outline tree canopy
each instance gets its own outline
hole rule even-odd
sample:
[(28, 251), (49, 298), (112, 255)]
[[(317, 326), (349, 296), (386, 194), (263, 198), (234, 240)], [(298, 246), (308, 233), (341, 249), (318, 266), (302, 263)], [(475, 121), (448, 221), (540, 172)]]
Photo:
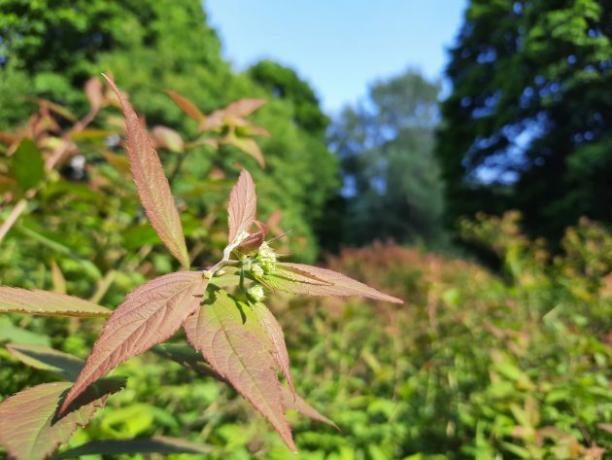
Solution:
[(452, 93), (442, 105), (443, 125), (439, 133), (437, 152), (445, 179), (449, 222), (454, 223), (459, 216), (472, 214), (477, 211), (498, 212), (511, 208), (522, 210), (527, 228), (533, 233), (558, 239), (565, 227), (584, 215), (605, 222), (612, 222), (612, 186), (612, 139), (609, 128), (612, 122), (612, 2), (597, 0), (503, 0), (499, 1), (471, 0), (446, 72), (452, 83)]
[[(32, 108), (23, 103), (29, 97), (43, 97), (75, 109), (87, 107), (81, 88), (88, 78), (101, 72), (110, 72), (130, 95), (136, 109), (145, 115), (149, 124), (161, 123), (193, 132), (195, 127), (163, 91), (169, 88), (189, 97), (205, 114), (242, 97), (260, 97), (270, 102), (256, 114), (257, 122), (271, 133), (271, 137), (260, 142), (267, 159), (267, 170), (261, 175), (255, 163), (230, 147), (214, 157), (204, 148), (191, 154), (183, 169), (199, 176), (219, 162), (230, 168), (238, 161), (252, 166), (266, 207), (262, 210), (263, 218), (278, 209), (282, 211), (282, 226), (303, 237), (295, 239), (306, 244), (299, 252), (307, 258), (313, 258), (316, 248), (313, 242), (313, 226), (321, 216), (325, 202), (337, 185), (336, 161), (325, 145), (324, 131), (325, 122), (313, 92), (295, 73), (291, 73), (290, 86), (298, 89), (290, 99), (275, 97), (274, 89), (266, 82), (287, 80), (288, 71), (281, 66), (267, 65), (264, 79), (234, 72), (221, 55), (219, 40), (215, 31), (209, 27), (202, 3), (197, 0), (174, 2), (170, 0), (121, 0), (113, 3), (100, 0), (70, 0), (48, 1), (2, 0), (0, 12), (0, 130), (26, 118)], [(306, 94), (305, 113), (294, 101), (300, 98)]]

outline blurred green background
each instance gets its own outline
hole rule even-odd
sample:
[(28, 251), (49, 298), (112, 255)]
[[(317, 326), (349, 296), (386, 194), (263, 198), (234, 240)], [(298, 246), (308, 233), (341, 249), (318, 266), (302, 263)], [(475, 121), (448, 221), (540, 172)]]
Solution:
[[(0, 220), (5, 222), (18, 202), (25, 202), (25, 210), (0, 243), (0, 282), (4, 285), (53, 290), (92, 299), (112, 308), (143, 281), (177, 268), (146, 221), (125, 167), (117, 109), (104, 103), (84, 130), (73, 129), (92, 110), (96, 92), (83, 87), (100, 72), (110, 72), (150, 127), (174, 130), (158, 139), (159, 152), (176, 194), (194, 265), (203, 267), (216, 260), (225, 243), (225, 198), (241, 167), (249, 168), (257, 184), (260, 216), (279, 238), (275, 244), (294, 259), (323, 264), (405, 299), (401, 307), (354, 300), (273, 298), (272, 307), (285, 328), (295, 381), (302, 395), (340, 426), (341, 432), (295, 418), (295, 435), (300, 451), (295, 458), (345, 460), (477, 458), (606, 458), (612, 448), (612, 319), (612, 2), (605, 0), (472, 0), (467, 3), (442, 79), (432, 79), (414, 68), (373, 81), (360, 100), (335, 111), (324, 110), (316, 91), (295, 69), (266, 58), (238, 71), (223, 57), (218, 33), (211, 26), (204, 6), (196, 0), (0, 0)], [(72, 436), (70, 447), (92, 440), (170, 435), (211, 445), (210, 459), (293, 458), (263, 420), (229, 388), (149, 353), (121, 365), (115, 374), (129, 376), (128, 389), (112, 397), (91, 425)], [(0, 319), (0, 343), (44, 344), (85, 358), (102, 322), (2, 315)], [(196, 125), (164, 92), (170, 88), (188, 98), (206, 115), (240, 98), (262, 98), (268, 102), (249, 119), (270, 133), (269, 138), (250, 125), (224, 126), (218, 136), (228, 141), (217, 146), (199, 140)], [(35, 383), (54, 380), (53, 374), (27, 369), (0, 346), (0, 400)], [(46, 174), (43, 165), (59, 146), (65, 150), (57, 168)], [(254, 138), (265, 159), (265, 168), (258, 163)], [(181, 453), (167, 458), (198, 458)]]

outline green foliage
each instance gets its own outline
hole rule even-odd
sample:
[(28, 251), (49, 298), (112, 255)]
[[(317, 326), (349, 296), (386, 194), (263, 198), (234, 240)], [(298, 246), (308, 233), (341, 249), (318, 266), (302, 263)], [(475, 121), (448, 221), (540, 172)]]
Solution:
[[(279, 263), (275, 252), (265, 240), (269, 227), (257, 220), (257, 196), (252, 176), (244, 168), (230, 194), (227, 210), (229, 231), (221, 259), (207, 268), (190, 270), (194, 252), (188, 252), (183, 226), (171, 188), (156, 148), (156, 144), (176, 153), (186, 149), (182, 137), (171, 129), (158, 126), (150, 133), (129, 102), (110, 77), (104, 75), (112, 94), (105, 93), (97, 78), (89, 80), (84, 87), (92, 109), (81, 121), (57, 104), (41, 100), (39, 115), (31, 117), (27, 131), (2, 134), (13, 169), (5, 181), (14, 180), (17, 190), (28, 191), (26, 199), (35, 199), (39, 186), (66, 155), (80, 152), (73, 139), (82, 137), (100, 109), (117, 101), (123, 112), (129, 170), (147, 219), (166, 248), (181, 264), (182, 270), (157, 277), (131, 291), (114, 311), (66, 294), (66, 281), (57, 263), (51, 262), (52, 279), (56, 292), (1, 286), (0, 291), (0, 312), (48, 316), (109, 317), (85, 362), (55, 349), (11, 344), (6, 348), (14, 358), (32, 367), (61, 375), (73, 382), (60, 382), (38, 385), (6, 398), (0, 405), (0, 443), (11, 458), (44, 460), (69, 439), (77, 428), (88, 424), (110, 394), (120, 390), (121, 380), (106, 390), (109, 380), (103, 377), (124, 362), (168, 340), (182, 327), (190, 344), (204, 359), (196, 358), (196, 367), (181, 356), (177, 361), (191, 369), (205, 368), (205, 373), (231, 385), (267, 419), (291, 451), (296, 448), (285, 412), (293, 409), (315, 420), (334, 425), (297, 395), (290, 373), (290, 366), (283, 331), (274, 316), (262, 302), (266, 296), (264, 286), (273, 291), (281, 280), (283, 291), (316, 295), (362, 296), (399, 303), (401, 301), (333, 271), (301, 264)], [(205, 134), (195, 142), (215, 147), (248, 139), (257, 150), (241, 148), (264, 164), (263, 156), (249, 134), (268, 134), (245, 118), (266, 102), (258, 99), (243, 99), (205, 116), (188, 100), (172, 91), (170, 96), (181, 109), (198, 122), (198, 130)], [(172, 420), (164, 411), (152, 409), (154, 415), (163, 415), (162, 420), (156, 420), (147, 406), (132, 406), (112, 413), (106, 420), (110, 429), (126, 417), (137, 427), (128, 433), (130, 437), (138, 436), (154, 421)], [(86, 451), (92, 447), (113, 452), (119, 450), (153, 452), (167, 448), (154, 439), (122, 443), (92, 443), (79, 449)], [(27, 200), (21, 197), (0, 228), (4, 237), (26, 209)], [(75, 122), (61, 138), (52, 136), (60, 129), (50, 112)], [(111, 281), (102, 280), (91, 300), (102, 299)], [(51, 147), (45, 160), (35, 142)], [(175, 359), (171, 347), (162, 347), (160, 354)], [(28, 163), (32, 164), (35, 183), (26, 175)], [(174, 452), (190, 451), (192, 446), (175, 446)], [(176, 164), (171, 180), (177, 177), (182, 161)], [(288, 388), (281, 385), (278, 373), (283, 375)], [(9, 202), (14, 196), (10, 188), (5, 198)], [(65, 248), (51, 240), (49, 246)]]
[(452, 93), (442, 105), (443, 125), (439, 135), (437, 151), (446, 183), (449, 223), (454, 224), (459, 216), (472, 216), (478, 211), (497, 213), (516, 208), (524, 214), (526, 230), (558, 241), (566, 227), (584, 216), (604, 222), (612, 222), (610, 177), (612, 173), (612, 140), (610, 136), (612, 97), (607, 89), (612, 81), (612, 5), (607, 1), (591, 0), (551, 1), (471, 0), (446, 73), (452, 81)]
[[(356, 301), (345, 306), (326, 301), (315, 304), (293, 303), (291, 308), (282, 307), (281, 319), (289, 333), (288, 343), (302, 391), (321, 405), (338, 424), (343, 433), (315, 433), (302, 424), (296, 428), (296, 439), (304, 458), (414, 458), (432, 459), (443, 458), (603, 458), (612, 446), (609, 425), (612, 415), (612, 400), (609, 392), (612, 351), (609, 340), (612, 312), (610, 245), (612, 238), (602, 227), (586, 221), (568, 231), (563, 241), (565, 252), (552, 259), (541, 243), (529, 240), (521, 233), (515, 214), (501, 219), (484, 218), (464, 224), (466, 236), (495, 251), (503, 261), (503, 274), (498, 276), (473, 263), (445, 258), (392, 245), (377, 245), (371, 248), (348, 250), (329, 262), (335, 267), (408, 299), (408, 304), (399, 308), (383, 305), (373, 308)], [(335, 381), (321, 381), (320, 375), (335, 375)]]
[(353, 244), (362, 244), (377, 239), (393, 239), (400, 242), (412, 242), (416, 240), (435, 241), (441, 237), (440, 227), (442, 210), (442, 186), (433, 152), (433, 135), (437, 120), (437, 97), (439, 89), (437, 85), (429, 82), (416, 72), (410, 70), (405, 73), (385, 81), (378, 82), (370, 88), (367, 99), (357, 106), (345, 108), (333, 125), (330, 131), (330, 144), (341, 160), (345, 179), (346, 210), (343, 217), (344, 241)]
[(321, 110), (318, 99), (311, 87), (299, 77), (296, 71), (269, 60), (263, 60), (250, 67), (247, 74), (261, 86), (267, 89), (273, 97), (289, 101), (293, 108), (293, 119), (296, 124), (311, 133), (323, 135), (329, 124), (328, 118)]
[[(41, 1), (3, 0), (0, 4), (0, 88), (7, 91), (0, 92), (0, 129), (6, 129), (25, 119), (24, 101), (31, 96), (49, 99), (80, 113), (87, 105), (81, 89), (90, 76), (104, 72), (111, 73), (129, 93), (138, 112), (145, 115), (150, 126), (161, 124), (191, 135), (195, 133), (194, 126), (163, 92), (168, 88), (188, 97), (206, 114), (243, 97), (269, 97), (269, 81), (282, 81), (292, 88), (291, 98), (276, 98), (256, 116), (257, 121), (273, 135), (260, 144), (268, 159), (265, 173), (254, 172), (263, 202), (262, 215), (266, 217), (276, 210), (283, 211), (283, 224), (295, 234), (293, 250), (306, 260), (313, 260), (318, 252), (313, 228), (320, 223), (325, 204), (339, 184), (335, 157), (327, 150), (323, 131), (325, 122), (312, 91), (297, 75), (279, 66), (268, 67), (261, 85), (248, 74), (235, 74), (221, 56), (218, 35), (208, 26), (201, 2), (197, 0), (177, 2), (169, 0), (123, 0), (114, 2), (81, 0)], [(217, 167), (233, 170), (238, 161), (252, 167), (254, 161), (245, 158), (234, 145), (223, 149), (223, 154), (213, 157), (205, 146), (200, 146), (184, 161), (183, 170), (190, 173), (181, 175), (178, 187), (188, 190), (198, 178)], [(206, 200), (193, 197), (193, 204), (203, 209), (209, 205)], [(297, 115), (304, 123), (293, 122)], [(169, 164), (178, 157), (169, 156)]]

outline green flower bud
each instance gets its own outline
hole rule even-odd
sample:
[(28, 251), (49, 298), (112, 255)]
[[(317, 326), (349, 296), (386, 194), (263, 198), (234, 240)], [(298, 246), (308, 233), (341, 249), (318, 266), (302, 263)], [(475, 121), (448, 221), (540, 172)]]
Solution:
[(276, 269), (276, 255), (275, 253), (266, 242), (263, 242), (260, 247), (258, 251), (257, 259), (260, 263), (265, 273), (273, 273)]
[(264, 299), (265, 295), (263, 287), (260, 285), (255, 285), (253, 286), (247, 290), (247, 294), (253, 301), (258, 302)]
[(262, 267), (259, 264), (255, 263), (251, 265), (251, 271), (254, 276), (258, 278), (260, 278), (264, 276), (264, 271)]

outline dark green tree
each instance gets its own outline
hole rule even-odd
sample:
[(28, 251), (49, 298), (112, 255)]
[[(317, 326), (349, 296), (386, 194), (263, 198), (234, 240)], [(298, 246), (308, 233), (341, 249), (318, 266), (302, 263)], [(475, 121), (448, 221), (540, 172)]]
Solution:
[[(104, 0), (0, 0), (0, 91), (0, 130), (23, 120), (28, 111), (24, 104), (28, 96), (45, 97), (77, 111), (85, 109), (87, 103), (82, 91), (83, 84), (90, 77), (101, 72), (111, 72), (122, 88), (129, 92), (135, 107), (146, 116), (150, 125), (161, 123), (192, 133), (195, 126), (164, 93), (164, 89), (172, 89), (188, 97), (206, 113), (241, 98), (258, 96), (270, 102), (256, 114), (256, 121), (272, 134), (260, 143), (267, 160), (267, 170), (260, 172), (254, 161), (232, 148), (218, 154), (204, 148), (191, 152), (183, 167), (183, 173), (193, 180), (204, 175), (214, 161), (232, 169), (238, 160), (250, 167), (257, 179), (262, 200), (269, 207), (262, 210), (262, 218), (277, 208), (283, 212), (283, 225), (305, 241), (313, 241), (313, 226), (320, 219), (327, 199), (337, 187), (337, 168), (335, 158), (326, 147), (324, 134), (325, 120), (311, 89), (295, 74), (272, 64), (260, 84), (246, 73), (236, 75), (221, 55), (219, 38), (209, 26), (200, 0), (120, 0), (111, 2)], [(293, 88), (289, 98), (271, 97), (269, 81), (286, 82), (287, 88)], [(311, 244), (299, 252), (308, 259), (314, 257), (316, 246)], [(172, 165), (176, 158), (167, 158), (168, 165)]]
[(293, 107), (293, 119), (297, 125), (310, 132), (323, 134), (329, 124), (329, 119), (321, 109), (319, 100), (310, 85), (301, 79), (299, 75), (292, 69), (269, 60), (262, 60), (249, 68), (248, 73), (251, 78), (261, 86), (265, 88), (274, 96), (291, 102)]
[(355, 107), (346, 107), (331, 127), (329, 139), (331, 147), (340, 157), (345, 180), (344, 193), (347, 203), (344, 231), (347, 241), (357, 245), (377, 239), (392, 239), (402, 242), (418, 240), (433, 241), (440, 236), (440, 220), (442, 209), (442, 192), (437, 165), (433, 154), (434, 132), (438, 117), (437, 105), (438, 85), (425, 80), (419, 73), (409, 70), (403, 74), (377, 83), (370, 88), (367, 98)]
[(612, 91), (612, 2), (608, 0), (542, 0), (502, 1), (471, 0), (447, 69), (453, 92), (442, 105), (443, 124), (439, 134), (437, 151), (446, 184), (448, 219), (452, 225), (460, 215), (471, 215), (478, 211), (497, 212), (512, 208), (522, 210), (527, 228), (533, 233), (557, 239), (565, 227), (582, 215), (612, 223)]

